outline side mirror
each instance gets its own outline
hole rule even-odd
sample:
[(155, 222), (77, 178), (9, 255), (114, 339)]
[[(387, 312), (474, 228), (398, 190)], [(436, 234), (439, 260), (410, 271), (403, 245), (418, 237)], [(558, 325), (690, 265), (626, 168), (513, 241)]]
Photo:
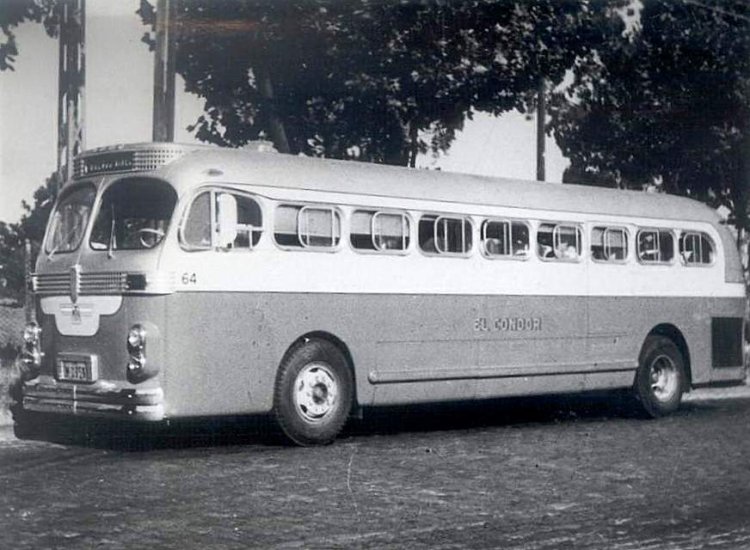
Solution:
[(238, 221), (237, 202), (234, 196), (228, 193), (222, 193), (217, 196), (217, 246), (221, 248), (230, 248), (234, 243), (238, 233), (237, 225)]

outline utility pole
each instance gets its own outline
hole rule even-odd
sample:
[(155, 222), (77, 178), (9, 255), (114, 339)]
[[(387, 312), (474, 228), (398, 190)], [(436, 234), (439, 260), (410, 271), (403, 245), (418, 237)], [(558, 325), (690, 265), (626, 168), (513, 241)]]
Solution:
[(58, 93), (58, 143), (57, 176), (58, 186), (73, 177), (73, 158), (83, 151), (85, 146), (84, 135), (85, 46), (85, 0), (60, 0), (57, 7), (59, 22), (59, 70)]
[(545, 181), (545, 130), (546, 108), (546, 87), (544, 78), (540, 78), (538, 90), (537, 107), (537, 162), (536, 179), (539, 181)]
[(27, 237), (24, 241), (24, 303), (25, 321), (28, 323), (36, 321), (36, 317), (35, 312), (31, 285), (32, 285), (31, 277), (32, 271), (32, 250), (30, 241)]
[(174, 19), (174, 7), (176, 0), (158, 0), (157, 4), (156, 21), (155, 29), (156, 33), (154, 76), (153, 121), (152, 136), (153, 141), (170, 142), (174, 141), (175, 97), (175, 71), (176, 43)]

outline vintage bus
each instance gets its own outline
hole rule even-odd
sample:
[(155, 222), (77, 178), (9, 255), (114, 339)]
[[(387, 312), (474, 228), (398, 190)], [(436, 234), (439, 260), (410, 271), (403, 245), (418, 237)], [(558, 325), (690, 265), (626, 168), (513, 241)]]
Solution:
[(332, 441), (350, 416), (367, 407), (628, 388), (635, 404), (646, 416), (657, 417), (675, 411), (683, 393), (697, 386), (741, 383), (745, 378), (743, 341), (745, 302), (743, 273), (733, 238), (713, 210), (693, 200), (658, 194), (492, 178), (282, 155), (260, 149), (231, 150), (202, 146), (155, 143), (102, 148), (84, 153), (75, 161), (75, 175), (59, 193), (32, 278), (37, 320), (25, 329), (25, 376), (16, 421), (29, 423), (43, 415), (118, 418), (149, 422), (208, 416), (270, 414), (290, 442), (315, 445)]

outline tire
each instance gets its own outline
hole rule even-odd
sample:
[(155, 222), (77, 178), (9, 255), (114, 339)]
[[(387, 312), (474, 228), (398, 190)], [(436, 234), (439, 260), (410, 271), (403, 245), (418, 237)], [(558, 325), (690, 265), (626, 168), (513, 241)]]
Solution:
[(637, 412), (648, 418), (658, 418), (673, 413), (679, 408), (686, 382), (684, 359), (681, 353), (673, 341), (663, 336), (653, 335), (647, 337), (639, 357), (639, 366), (637, 370), (633, 390), (635, 403)]
[(274, 415), (279, 428), (285, 437), (292, 443), (303, 446), (328, 444), (333, 441), (343, 427), (349, 415), (353, 400), (353, 375), (347, 360), (341, 351), (332, 343), (322, 340), (308, 340), (292, 348), (280, 365), (276, 381), (274, 395)]

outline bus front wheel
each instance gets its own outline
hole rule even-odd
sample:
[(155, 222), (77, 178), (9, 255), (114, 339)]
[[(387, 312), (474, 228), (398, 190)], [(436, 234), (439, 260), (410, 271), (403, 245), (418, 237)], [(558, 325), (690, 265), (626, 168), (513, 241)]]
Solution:
[(330, 443), (338, 434), (343, 427), (349, 415), (353, 399), (353, 377), (346, 358), (336, 346), (326, 340), (308, 340), (294, 347), (287, 355), (280, 366), (277, 377), (274, 395), (274, 414), (279, 427), (288, 440), (299, 445), (318, 445)]
[(634, 384), (634, 396), (638, 412), (650, 418), (657, 418), (671, 413), (677, 410), (680, 404), (685, 383), (685, 373), (684, 360), (681, 353), (673, 341), (666, 337), (657, 335), (651, 335), (646, 340), (641, 351), (638, 367)]

